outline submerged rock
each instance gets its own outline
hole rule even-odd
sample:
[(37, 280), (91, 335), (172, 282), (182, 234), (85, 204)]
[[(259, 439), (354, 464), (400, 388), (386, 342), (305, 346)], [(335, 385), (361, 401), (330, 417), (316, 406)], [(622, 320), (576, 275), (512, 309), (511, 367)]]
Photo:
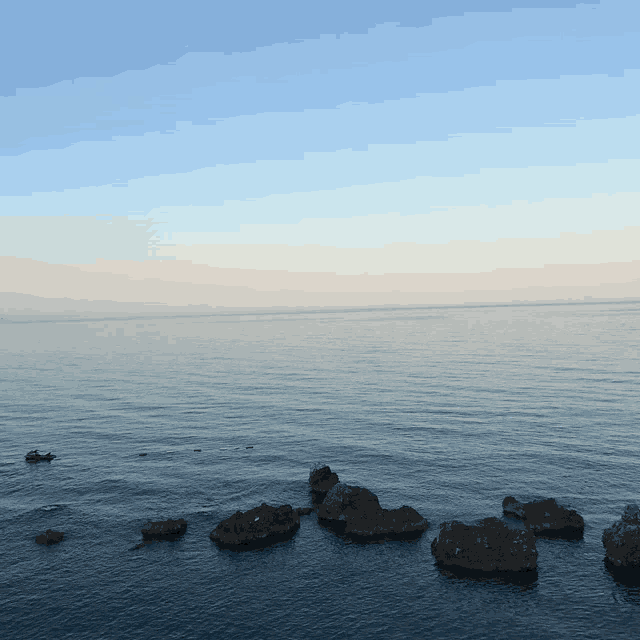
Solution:
[(161, 539), (175, 539), (185, 534), (187, 527), (187, 521), (183, 518), (176, 520), (156, 521), (146, 523), (141, 531), (143, 538), (147, 540)]
[(219, 523), (211, 533), (209, 537), (221, 547), (238, 551), (257, 549), (288, 540), (293, 537), (300, 525), (300, 516), (299, 509), (294, 510), (289, 504), (275, 507), (262, 503), (262, 505), (245, 512), (238, 511), (233, 515)]
[(320, 505), (326, 497), (327, 492), (331, 490), (339, 481), (338, 475), (332, 472), (329, 466), (315, 467), (311, 470), (309, 480), (312, 496), (312, 503), (316, 506)]
[(530, 529), (538, 536), (571, 539), (581, 538), (584, 533), (584, 518), (574, 510), (559, 505), (556, 500), (552, 498), (522, 503), (512, 496), (508, 496), (503, 501), (503, 511), (506, 516), (514, 517), (522, 521), (526, 527)]
[(376, 495), (364, 488), (337, 483), (327, 494), (323, 502), (318, 506), (318, 518), (321, 523), (332, 528), (336, 533), (363, 540), (382, 540), (409, 539), (419, 537), (428, 527), (428, 522), (413, 508), (406, 506), (390, 510), (382, 508)]
[(58, 543), (62, 541), (64, 536), (64, 532), (55, 531), (48, 529), (45, 533), (40, 535), (36, 536), (36, 543), (50, 545)]
[(606, 558), (615, 568), (625, 568), (640, 569), (640, 507), (636, 504), (631, 504), (626, 506), (621, 520), (617, 521), (610, 527), (604, 530), (602, 540), (605, 551)]
[(443, 522), (440, 526), (439, 535), (432, 542), (431, 551), (440, 565), (487, 572), (495, 572), (512, 571), (517, 572), (537, 570), (537, 554), (535, 533), (527, 529), (512, 529), (505, 523), (493, 516), (482, 520), (476, 525), (468, 525), (458, 521)]

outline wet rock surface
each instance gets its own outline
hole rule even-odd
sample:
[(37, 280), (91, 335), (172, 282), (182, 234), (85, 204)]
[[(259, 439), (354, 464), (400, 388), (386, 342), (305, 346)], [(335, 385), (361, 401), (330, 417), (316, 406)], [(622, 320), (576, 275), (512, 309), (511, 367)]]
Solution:
[(339, 483), (339, 479), (337, 474), (332, 472), (329, 466), (316, 467), (310, 472), (309, 483), (312, 495), (312, 503), (316, 507), (322, 503), (328, 493), (335, 485)]
[(626, 506), (621, 519), (608, 528), (604, 530), (602, 537), (606, 560), (615, 568), (620, 568), (640, 570), (640, 507), (636, 504), (631, 504)]
[(540, 537), (574, 539), (582, 538), (584, 533), (584, 518), (574, 510), (559, 505), (555, 499), (551, 498), (524, 503), (509, 495), (503, 501), (503, 511), (505, 516), (517, 518), (522, 521), (524, 525)]
[(323, 502), (317, 507), (319, 523), (329, 527), (337, 533), (358, 540), (396, 540), (418, 538), (428, 527), (428, 521), (413, 508), (406, 506), (390, 510), (382, 508), (376, 495), (364, 488), (337, 483), (327, 494)]
[(300, 509), (294, 509), (289, 505), (274, 507), (262, 502), (262, 505), (245, 512), (238, 511), (233, 515), (219, 523), (209, 536), (219, 547), (238, 551), (258, 549), (288, 540), (293, 537), (300, 525), (300, 516), (305, 514), (299, 513)]
[(141, 532), (145, 540), (170, 540), (175, 539), (185, 534), (187, 529), (187, 521), (183, 518), (176, 520), (155, 521), (146, 523), (142, 529)]
[(46, 533), (36, 536), (36, 543), (41, 544), (50, 545), (58, 543), (62, 541), (64, 537), (64, 532), (54, 531), (49, 529), (44, 532)]
[(445, 522), (441, 524), (438, 536), (432, 542), (431, 551), (439, 565), (455, 567), (466, 570), (488, 572), (521, 572), (537, 570), (536, 536), (530, 529), (512, 529), (507, 524), (495, 517), (489, 517), (474, 525), (468, 525), (458, 521)]

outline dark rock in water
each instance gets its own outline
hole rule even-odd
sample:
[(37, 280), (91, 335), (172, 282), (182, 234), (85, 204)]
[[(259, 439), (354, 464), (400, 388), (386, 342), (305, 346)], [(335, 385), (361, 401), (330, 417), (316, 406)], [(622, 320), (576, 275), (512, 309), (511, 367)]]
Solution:
[(406, 506), (391, 510), (384, 509), (380, 506), (377, 496), (367, 489), (338, 483), (327, 494), (323, 502), (318, 506), (318, 516), (320, 523), (330, 527), (337, 533), (355, 539), (364, 541), (381, 540), (393, 540), (417, 538), (428, 528), (428, 522), (413, 508)]
[(434, 539), (431, 545), (431, 550), (439, 565), (486, 572), (518, 571), (529, 571), (537, 569), (537, 560), (536, 537), (532, 530), (524, 529), (512, 529), (505, 523), (493, 516), (480, 521), (477, 525), (467, 525), (459, 521), (441, 523), (438, 537)]
[(304, 508), (300, 507), (295, 510), (296, 512), (299, 516), (303, 516), (310, 515), (315, 510), (312, 508)]
[(602, 539), (607, 561), (615, 568), (640, 569), (640, 507), (636, 504), (631, 504), (626, 506), (621, 520), (617, 521), (610, 527), (604, 530)]
[(339, 481), (338, 475), (336, 473), (332, 473), (329, 466), (325, 466), (321, 467), (314, 467), (310, 474), (309, 480), (312, 496), (312, 503), (316, 506), (320, 505), (326, 496), (327, 492), (331, 490)]
[(187, 521), (183, 518), (176, 520), (156, 521), (146, 523), (141, 531), (144, 539), (149, 540), (175, 539), (185, 534), (187, 527)]
[(319, 468), (314, 468), (310, 474), (309, 483), (313, 491), (314, 490), (323, 492), (327, 492), (334, 487), (333, 486), (339, 482), (338, 475), (332, 472), (329, 466), (324, 466)]
[(41, 454), (38, 450), (34, 450), (29, 452), (25, 456), (25, 460), (30, 463), (35, 463), (43, 461), (50, 461), (56, 458), (57, 456), (50, 453), (45, 454)]
[(584, 519), (574, 510), (566, 508), (558, 504), (556, 500), (552, 498), (523, 503), (508, 495), (503, 501), (503, 511), (506, 516), (514, 517), (522, 521), (526, 527), (530, 529), (537, 535), (541, 537), (573, 539), (582, 538), (584, 533)]
[(36, 536), (36, 543), (50, 545), (58, 543), (62, 541), (64, 536), (64, 532), (55, 531), (48, 529), (45, 533), (40, 535)]
[(215, 529), (211, 532), (210, 537), (219, 547), (239, 551), (257, 549), (288, 540), (295, 534), (300, 525), (300, 514), (289, 505), (283, 505), (277, 508), (262, 502), (262, 505), (245, 512), (238, 511), (233, 515), (219, 523)]

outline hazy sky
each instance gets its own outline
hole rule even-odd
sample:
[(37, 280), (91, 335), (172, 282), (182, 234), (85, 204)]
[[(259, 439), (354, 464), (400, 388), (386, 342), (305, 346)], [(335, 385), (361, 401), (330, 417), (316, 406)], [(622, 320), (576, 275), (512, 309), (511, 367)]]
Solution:
[[(4, 12), (11, 27), (0, 43), (0, 55), (12, 62), (0, 79), (0, 176), (1, 216), (134, 216), (155, 218), (161, 238), (180, 244), (280, 244), (367, 248), (398, 242), (441, 244), (456, 240), (494, 241), (503, 238), (553, 238), (564, 232), (588, 233), (640, 225), (640, 3), (636, 0), (607, 0), (585, 3), (555, 0), (447, 0), (390, 3), (369, 1), (344, 3), (246, 2), (61, 3), (15, 3)], [(0, 255), (24, 244), (34, 230), (12, 219), (12, 238), (0, 240)], [(74, 262), (68, 243), (47, 251), (47, 261)]]

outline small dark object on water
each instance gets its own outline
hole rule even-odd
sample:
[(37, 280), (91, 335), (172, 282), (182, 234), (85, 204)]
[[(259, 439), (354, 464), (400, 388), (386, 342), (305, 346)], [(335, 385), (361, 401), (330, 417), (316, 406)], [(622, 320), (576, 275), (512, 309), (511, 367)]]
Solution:
[(145, 456), (148, 454), (146, 453), (142, 453), (138, 455), (141, 457)]
[(187, 521), (182, 518), (177, 520), (156, 521), (146, 523), (141, 531), (143, 538), (147, 540), (162, 539), (173, 540), (185, 534), (187, 527)]
[(27, 453), (25, 459), (27, 462), (34, 463), (41, 461), (50, 461), (57, 457), (51, 453), (43, 454), (39, 454), (38, 450), (34, 450)]
[(255, 447), (251, 446), (248, 446), (244, 448), (248, 449), (252, 449)]
[(36, 543), (50, 545), (58, 543), (62, 541), (64, 536), (64, 532), (55, 531), (48, 529), (45, 533), (40, 535), (36, 536)]
[(134, 550), (140, 549), (145, 547), (152, 543), (147, 541), (137, 544), (134, 548)]
[(201, 452), (201, 449), (195, 449), (194, 452)]

